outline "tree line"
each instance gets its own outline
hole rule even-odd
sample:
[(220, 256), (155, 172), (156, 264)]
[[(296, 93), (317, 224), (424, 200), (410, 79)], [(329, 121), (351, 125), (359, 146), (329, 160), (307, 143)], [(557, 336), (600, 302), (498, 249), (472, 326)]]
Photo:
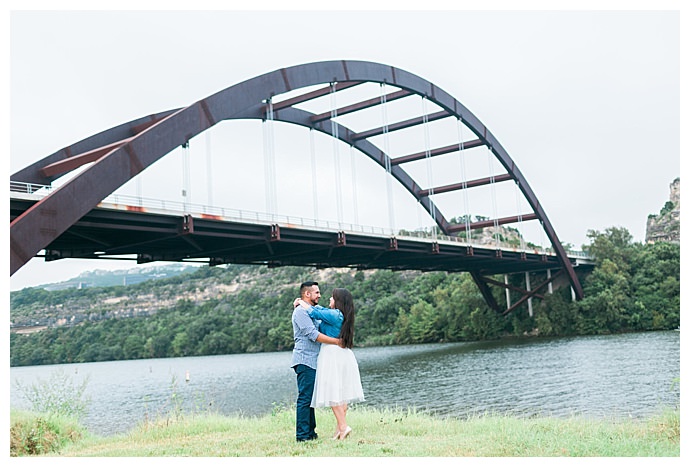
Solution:
[[(333, 287), (346, 287), (354, 294), (356, 310), (356, 345), (365, 346), (486, 340), (537, 332), (541, 336), (565, 336), (676, 329), (680, 324), (680, 245), (671, 243), (644, 244), (632, 242), (632, 237), (625, 228), (610, 228), (603, 232), (589, 231), (590, 245), (585, 249), (596, 258), (596, 266), (583, 280), (584, 299), (572, 302), (569, 288), (556, 289), (542, 300), (535, 300), (532, 317), (525, 305), (504, 316), (490, 309), (468, 273), (396, 271), (378, 270), (372, 273), (334, 270), (320, 284), (325, 303)], [(32, 334), (10, 334), (10, 364), (14, 366), (151, 358), (210, 355), (291, 350), (293, 345), (291, 318), (292, 303), (298, 292), (299, 282), (314, 279), (314, 268), (289, 267), (272, 269), (256, 266), (233, 266), (226, 268), (200, 267), (196, 272), (165, 279), (115, 288), (119, 295), (146, 288), (164, 294), (181, 287), (198, 287), (211, 281), (231, 282), (240, 273), (254, 271), (258, 276), (253, 284), (241, 290), (197, 303), (187, 299), (178, 300), (175, 305), (147, 316), (84, 322), (77, 326), (54, 327)], [(11, 293), (12, 307), (53, 303), (69, 296), (97, 298), (114, 288), (51, 292), (29, 289)], [(495, 292), (496, 301), (505, 308), (505, 294)]]

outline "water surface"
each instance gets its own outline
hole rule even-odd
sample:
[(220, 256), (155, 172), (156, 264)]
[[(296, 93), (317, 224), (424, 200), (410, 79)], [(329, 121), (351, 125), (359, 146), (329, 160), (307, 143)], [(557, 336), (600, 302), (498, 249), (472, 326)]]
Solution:
[[(473, 343), (434, 344), (353, 349), (359, 364), (367, 405), (378, 407), (412, 407), (442, 416), (464, 417), (476, 413), (493, 412), (514, 414), (519, 416), (548, 415), (562, 417), (576, 414), (594, 417), (643, 417), (657, 412), (663, 407), (677, 407), (680, 403), (680, 332), (669, 331), (602, 336), (520, 339)], [(68, 373), (75, 385), (88, 378), (86, 392), (91, 401), (84, 423), (92, 433), (106, 435), (127, 431), (146, 418), (154, 418), (171, 410), (215, 410), (225, 414), (261, 415), (279, 407), (293, 404), (297, 394), (295, 376), (290, 366), (291, 352), (266, 353), (36, 366), (11, 368), (10, 406), (29, 408), (14, 382), (18, 380), (25, 386), (40, 380), (47, 381), (58, 370)]]

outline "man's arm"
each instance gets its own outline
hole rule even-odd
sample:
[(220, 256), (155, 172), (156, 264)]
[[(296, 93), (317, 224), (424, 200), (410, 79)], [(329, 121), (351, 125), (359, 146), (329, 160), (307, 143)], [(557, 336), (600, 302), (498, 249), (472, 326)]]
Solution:
[(295, 322), (297, 325), (310, 340), (321, 343), (340, 345), (340, 339), (330, 337), (318, 331), (308, 314), (306, 309), (302, 308), (305, 313), (298, 313), (295, 316)]
[(318, 336), (316, 340), (317, 342), (329, 344), (338, 345), (340, 346), (341, 342), (340, 339), (331, 337), (319, 332)]

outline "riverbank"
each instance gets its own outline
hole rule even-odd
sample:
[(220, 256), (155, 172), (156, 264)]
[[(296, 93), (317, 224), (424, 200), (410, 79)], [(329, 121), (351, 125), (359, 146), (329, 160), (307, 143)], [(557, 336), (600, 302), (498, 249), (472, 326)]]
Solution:
[[(213, 414), (195, 415), (172, 415), (162, 419), (145, 423), (126, 434), (104, 437), (82, 433), (81, 437), (73, 435), (54, 451), (42, 454), (48, 456), (81, 457), (157, 457), (161, 456), (220, 457), (293, 457), (297, 456), (318, 457), (680, 457), (680, 411), (667, 410), (646, 419), (607, 420), (580, 417), (562, 418), (539, 417), (525, 418), (488, 414), (461, 420), (436, 417), (409, 410), (381, 410), (354, 407), (348, 413), (348, 422), (353, 428), (351, 435), (342, 442), (329, 439), (334, 427), (332, 412), (317, 409), (319, 440), (297, 444), (294, 439), (294, 410), (290, 408), (277, 409), (263, 417), (231, 417)], [(19, 418), (12, 414), (11, 425)]]

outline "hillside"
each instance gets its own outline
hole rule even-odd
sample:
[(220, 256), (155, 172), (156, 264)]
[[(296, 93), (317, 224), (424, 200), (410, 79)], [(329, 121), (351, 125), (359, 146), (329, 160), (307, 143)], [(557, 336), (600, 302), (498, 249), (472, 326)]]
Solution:
[[(293, 288), (296, 295), (303, 276), (309, 276), (318, 281), (327, 281), (329, 277), (344, 270), (301, 267), (269, 268), (265, 266), (241, 265), (191, 267), (181, 268), (173, 265), (157, 267), (154, 274), (158, 276), (138, 283), (123, 285), (80, 288), (60, 288), (56, 290), (39, 287), (12, 292), (10, 298), (10, 330), (17, 332), (26, 332), (59, 326), (71, 326), (86, 321), (100, 321), (112, 318), (123, 318), (154, 315), (160, 310), (172, 308), (181, 300), (186, 300), (196, 305), (253, 287), (259, 283), (264, 287), (271, 286), (276, 287), (275, 294), (286, 288)], [(96, 271), (80, 275), (81, 280), (90, 281), (104, 272)], [(130, 271), (121, 271), (110, 274), (106, 281), (116, 280)], [(78, 279), (73, 279), (64, 283), (74, 283)]]
[[(162, 279), (171, 277), (188, 272), (194, 272), (198, 266), (180, 263), (178, 264), (159, 266), (155, 265), (110, 271), (97, 269), (84, 272), (75, 277), (65, 281), (41, 285), (38, 287), (51, 291), (62, 290), (72, 288), (80, 288), (105, 287), (121, 285), (131, 285), (154, 279)], [(97, 267), (99, 263), (95, 262), (93, 266)]]

